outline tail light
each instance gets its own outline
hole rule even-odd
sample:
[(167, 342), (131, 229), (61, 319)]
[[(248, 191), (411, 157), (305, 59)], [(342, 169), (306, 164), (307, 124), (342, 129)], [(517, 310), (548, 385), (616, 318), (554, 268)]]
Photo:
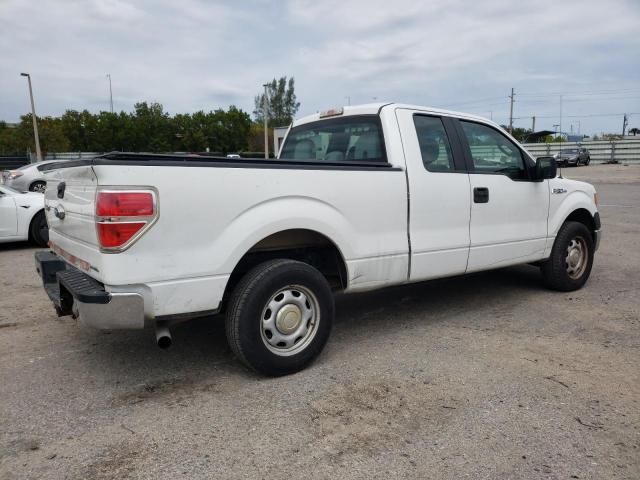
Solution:
[(18, 170), (9, 170), (3, 173), (3, 177), (12, 180), (19, 177), (23, 176), (24, 174), (22, 171)]
[(100, 246), (103, 251), (119, 252), (125, 250), (147, 231), (158, 217), (157, 202), (157, 194), (151, 190), (98, 190), (95, 209), (97, 235)]

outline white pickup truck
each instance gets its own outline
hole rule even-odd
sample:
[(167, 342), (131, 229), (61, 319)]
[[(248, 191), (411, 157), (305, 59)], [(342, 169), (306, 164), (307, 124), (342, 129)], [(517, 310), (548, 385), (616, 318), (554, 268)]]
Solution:
[(102, 329), (134, 329), (155, 325), (158, 345), (169, 346), (171, 324), (196, 316), (225, 313), (227, 337), (233, 351), (245, 364), (266, 375), (282, 375), (302, 369), (320, 353), (328, 338), (334, 314), (333, 291), (357, 292), (520, 264), (540, 265), (544, 285), (564, 292), (581, 288), (588, 279), (601, 234), (596, 191), (590, 184), (557, 177), (553, 157), (535, 159), (496, 124), (476, 116), (401, 104), (375, 104), (334, 109), (298, 120), (291, 126), (277, 160), (210, 158), (195, 155), (107, 154), (93, 159), (52, 165), (47, 173), (46, 206), (51, 251), (36, 253), (36, 267), (59, 315), (76, 315), (82, 322)]

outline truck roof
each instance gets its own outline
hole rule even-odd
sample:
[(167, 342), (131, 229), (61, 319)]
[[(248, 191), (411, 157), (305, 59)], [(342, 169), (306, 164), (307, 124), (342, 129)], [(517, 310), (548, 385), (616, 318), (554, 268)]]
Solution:
[[(379, 114), (382, 109), (391, 108), (416, 110), (434, 114), (451, 116), (473, 120), (477, 120), (494, 125), (500, 126), (490, 120), (480, 116), (461, 112), (431, 107), (390, 102), (373, 103), (340, 107), (336, 109), (342, 108), (343, 113), (337, 116), (363, 115), (370, 114)], [(293, 124), (295, 126), (312, 122), (327, 118), (336, 118), (334, 116), (321, 118), (322, 112), (318, 112), (313, 114), (303, 117), (294, 121)]]

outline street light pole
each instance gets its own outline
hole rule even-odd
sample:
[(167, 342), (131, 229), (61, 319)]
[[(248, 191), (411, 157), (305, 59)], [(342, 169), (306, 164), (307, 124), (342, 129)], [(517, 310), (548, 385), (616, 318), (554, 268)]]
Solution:
[(263, 84), (264, 90), (263, 107), (264, 127), (264, 131), (265, 159), (269, 159), (268, 135), (268, 98), (267, 91), (269, 84)]
[(30, 74), (26, 73), (21, 73), (21, 76), (27, 77), (28, 81), (29, 90), (31, 106), (32, 113), (32, 117), (34, 133), (36, 149), (36, 153), (37, 161), (41, 161), (43, 160), (40, 146), (35, 107), (31, 81)]
[(111, 78), (111, 74), (106, 74), (106, 76), (109, 80), (109, 84), (110, 100), (110, 108), (112, 115), (113, 113), (113, 102), (112, 89)]

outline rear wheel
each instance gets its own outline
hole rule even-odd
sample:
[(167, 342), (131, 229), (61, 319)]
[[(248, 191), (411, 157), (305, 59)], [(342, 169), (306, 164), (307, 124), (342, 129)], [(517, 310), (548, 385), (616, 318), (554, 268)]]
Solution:
[(29, 236), (30, 240), (38, 246), (42, 247), (46, 247), (48, 243), (49, 237), (48, 226), (45, 215), (44, 211), (39, 211), (33, 218), (31, 222), (29, 232)]
[(31, 184), (29, 188), (30, 191), (35, 192), (41, 193), (45, 193), (46, 187), (46, 182), (42, 181), (36, 181)]
[(594, 255), (594, 248), (592, 235), (589, 229), (582, 223), (569, 221), (562, 226), (557, 236), (549, 259), (542, 264), (541, 269), (545, 285), (552, 289), (562, 291), (572, 291), (581, 288), (586, 282), (591, 272)]
[(235, 288), (231, 297), (226, 319), (226, 333), (231, 350), (249, 367), (265, 375), (278, 376), (296, 372), (304, 368), (320, 354), (330, 334), (334, 313), (334, 301), (328, 282), (319, 271), (307, 264), (297, 261), (285, 259), (276, 259), (259, 265), (246, 274)]

